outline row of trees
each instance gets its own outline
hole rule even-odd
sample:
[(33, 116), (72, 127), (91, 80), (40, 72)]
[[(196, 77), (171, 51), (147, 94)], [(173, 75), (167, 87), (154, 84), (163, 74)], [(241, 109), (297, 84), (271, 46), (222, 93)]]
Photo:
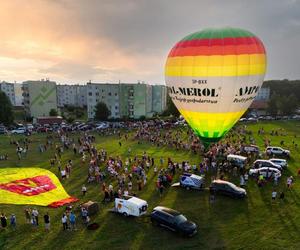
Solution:
[(14, 119), (14, 117), (13, 108), (11, 103), (9, 99), (5, 93), (1, 91), (0, 92), (0, 125), (1, 123), (7, 126), (13, 123)]
[(271, 96), (269, 100), (267, 109), (267, 113), (271, 115), (290, 115), (294, 113), (300, 105), (300, 80), (291, 80), (286, 79), (282, 80), (272, 80), (264, 82), (263, 87), (269, 87), (271, 92)]
[(289, 115), (293, 114), (296, 110), (299, 104), (297, 97), (293, 94), (287, 95), (289, 96), (280, 95), (276, 93), (273, 93), (270, 98), (268, 103), (267, 112), (268, 114), (273, 115), (279, 115), (277, 114), (285, 115)]

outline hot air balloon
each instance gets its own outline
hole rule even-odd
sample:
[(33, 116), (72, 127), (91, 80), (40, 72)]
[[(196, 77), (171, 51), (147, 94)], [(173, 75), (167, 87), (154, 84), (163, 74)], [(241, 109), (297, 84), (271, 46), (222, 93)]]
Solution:
[(209, 28), (189, 35), (185, 37), (174, 46), (169, 53), (165, 67), (165, 78), (170, 97), (181, 114), (194, 131), (206, 146), (212, 142), (217, 142), (227, 133), (246, 111), (256, 96), (262, 84), (266, 70), (266, 54), (264, 46), (260, 39), (250, 32), (242, 29), (226, 27), (228, 28)]

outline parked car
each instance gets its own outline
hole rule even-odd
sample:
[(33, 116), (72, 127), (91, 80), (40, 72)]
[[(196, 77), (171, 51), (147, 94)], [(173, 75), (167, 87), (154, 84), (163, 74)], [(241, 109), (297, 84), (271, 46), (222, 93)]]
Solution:
[(215, 180), (211, 183), (210, 188), (210, 192), (213, 193), (219, 193), (228, 196), (236, 198), (242, 198), (246, 197), (247, 193), (245, 189), (238, 187), (234, 184), (230, 182), (222, 180)]
[(285, 157), (289, 157), (290, 155), (290, 151), (288, 150), (286, 150), (280, 147), (279, 147), (270, 146), (266, 148), (266, 154), (270, 156), (271, 155), (281, 156)]
[(187, 189), (188, 191), (191, 187), (191, 189), (200, 189), (204, 188), (204, 177), (197, 175), (189, 173), (184, 173), (184, 174), (180, 176), (180, 186)]
[(281, 165), (274, 163), (273, 162), (269, 160), (265, 160), (259, 159), (260, 160), (256, 160), (253, 164), (252, 168), (257, 168), (268, 167), (275, 168), (281, 171), (282, 171), (282, 169)]
[(115, 198), (115, 204), (114, 211), (118, 213), (122, 214), (125, 216), (140, 216), (146, 214), (148, 206), (147, 202), (144, 200), (140, 199), (136, 197), (130, 196), (125, 196), (122, 198)]
[(7, 132), (6, 128), (4, 126), (0, 126), (0, 134), (6, 134)]
[(268, 160), (272, 162), (275, 164), (279, 165), (283, 168), (284, 168), (288, 167), (288, 163), (287, 163), (286, 159), (272, 158)]
[(101, 123), (103, 124), (99, 124), (96, 128), (96, 130), (106, 129), (109, 128), (109, 124), (107, 123)]
[(258, 154), (260, 153), (259, 148), (258, 146), (254, 145), (245, 145), (247, 146), (243, 146), (241, 150), (243, 153), (251, 153)]
[(24, 127), (20, 127), (11, 131), (12, 134), (25, 134), (26, 133), (26, 129)]
[(231, 154), (227, 155), (227, 161), (229, 161), (230, 162), (232, 166), (236, 166), (237, 167), (242, 168), (246, 165), (247, 161), (247, 157), (242, 156), (238, 155)]
[(158, 206), (153, 209), (153, 211), (151, 214), (151, 222), (155, 225), (162, 226), (174, 231), (181, 233), (184, 235), (191, 236), (197, 233), (197, 226), (194, 222), (190, 221), (183, 215), (179, 212), (175, 210), (166, 207)]
[(263, 168), (254, 169), (250, 169), (249, 171), (249, 175), (252, 176), (257, 176), (261, 174), (266, 178), (274, 178), (276, 174), (279, 177), (281, 177), (281, 173), (280, 170), (279, 170), (275, 168), (265, 167), (261, 167)]

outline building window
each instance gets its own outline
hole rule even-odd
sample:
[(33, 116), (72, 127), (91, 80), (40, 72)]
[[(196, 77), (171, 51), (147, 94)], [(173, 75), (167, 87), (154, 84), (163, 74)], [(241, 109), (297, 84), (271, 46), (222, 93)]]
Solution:
[(99, 92), (96, 92), (96, 96), (99, 96)]
[(115, 92), (115, 96), (118, 96), (117, 92), (116, 94)]
[(111, 96), (111, 92), (109, 92), (108, 95)]
[(115, 110), (118, 110), (118, 106), (115, 106)]
[(89, 92), (89, 96), (92, 96), (92, 92)]

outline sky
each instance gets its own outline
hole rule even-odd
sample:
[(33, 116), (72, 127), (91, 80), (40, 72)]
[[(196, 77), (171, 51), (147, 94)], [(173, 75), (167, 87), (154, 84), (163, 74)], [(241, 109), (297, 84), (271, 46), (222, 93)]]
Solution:
[(300, 79), (300, 0), (189, 0), (11, 0), (0, 0), (0, 80), (21, 82), (27, 80), (35, 80), (48, 78), (57, 82), (69, 84), (91, 82), (133, 82), (142, 81), (152, 84), (164, 84), (164, 66), (169, 50), (186, 35), (208, 27), (222, 27), (227, 26), (244, 28), (257, 35), (263, 42), (266, 48), (268, 60), (268, 66), (266, 79)]

